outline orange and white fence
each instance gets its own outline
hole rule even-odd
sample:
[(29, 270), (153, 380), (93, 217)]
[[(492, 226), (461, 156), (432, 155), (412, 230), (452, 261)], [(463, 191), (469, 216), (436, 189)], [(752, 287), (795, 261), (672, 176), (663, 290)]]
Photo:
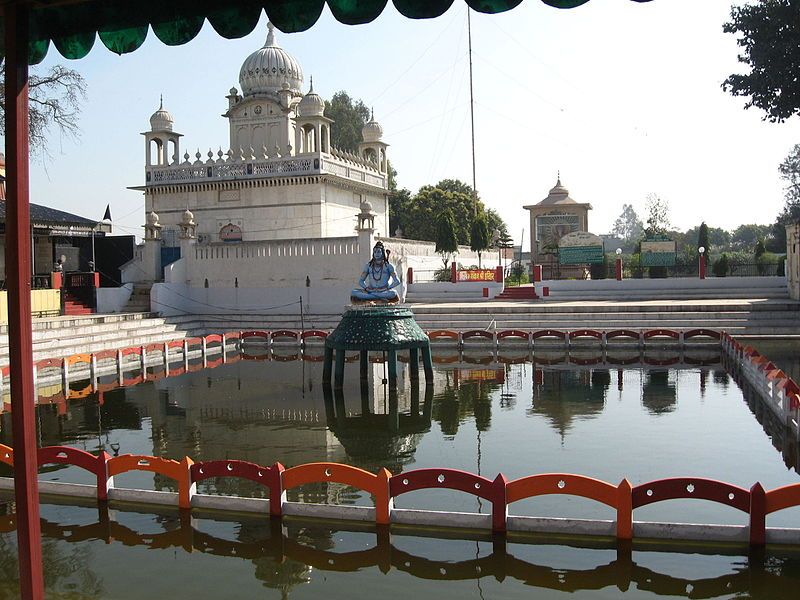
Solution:
[[(570, 473), (546, 473), (534, 474), (509, 481), (502, 473), (491, 479), (468, 472), (446, 468), (417, 469), (394, 475), (384, 468), (374, 474), (350, 465), (322, 462), (304, 464), (288, 468), (279, 463), (268, 466), (237, 460), (194, 461), (188, 457), (176, 460), (140, 455), (109, 456), (105, 451), (96, 456), (80, 449), (56, 446), (38, 449), (39, 466), (56, 463), (76, 466), (90, 472), (97, 482), (93, 485), (52, 482), (39, 482), (41, 494), (95, 498), (99, 501), (124, 501), (176, 506), (181, 509), (210, 508), (221, 510), (259, 512), (276, 517), (289, 515), (374, 522), (379, 525), (405, 524), (484, 529), (499, 533), (521, 531), (613, 536), (623, 541), (638, 537), (749, 542), (752, 546), (773, 543), (800, 544), (800, 529), (767, 528), (767, 515), (800, 505), (800, 482), (766, 491), (757, 481), (748, 489), (728, 483), (705, 478), (685, 477), (654, 480), (634, 486), (625, 478), (618, 485)], [(746, 514), (746, 523), (738, 526), (669, 524), (634, 521), (634, 511), (640, 507), (672, 499), (694, 499), (718, 503)], [(544, 495), (576, 496), (589, 499), (612, 508), (615, 518), (609, 521), (515, 516), (512, 504), (525, 499)], [(433, 489), (454, 490), (481, 498), (492, 505), (490, 514), (443, 512), (394, 508), (394, 499), (402, 495)], [(374, 507), (324, 505), (286, 501), (286, 491), (310, 483), (335, 483), (368, 492), (374, 500)], [(242, 498), (197, 494), (196, 483), (212, 477), (234, 477), (248, 480), (266, 488), (268, 498)], [(143, 471), (156, 473), (175, 482), (178, 492), (125, 489), (114, 486), (114, 477), (130, 471)], [(0, 462), (13, 466), (13, 449), (0, 444)], [(10, 478), (0, 478), (0, 488), (13, 489), (14, 481)]]

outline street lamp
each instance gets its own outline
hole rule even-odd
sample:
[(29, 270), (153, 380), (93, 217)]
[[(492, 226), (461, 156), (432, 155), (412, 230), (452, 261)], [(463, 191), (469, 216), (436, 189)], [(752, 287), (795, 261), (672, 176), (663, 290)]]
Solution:
[(615, 252), (616, 253), (615, 270), (616, 280), (621, 282), (622, 278), (622, 258), (621, 260), (622, 248), (617, 248)]
[(706, 250), (703, 246), (698, 247), (699, 257), (699, 279), (705, 279), (706, 271), (706, 263), (704, 254)]

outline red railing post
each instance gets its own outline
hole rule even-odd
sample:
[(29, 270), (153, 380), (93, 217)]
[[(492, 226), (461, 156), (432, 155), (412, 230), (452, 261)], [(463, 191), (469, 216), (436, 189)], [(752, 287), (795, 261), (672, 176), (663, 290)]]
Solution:
[(38, 467), (32, 349), (31, 300), (31, 244), (29, 182), (29, 111), (28, 96), (29, 4), (16, 2), (5, 6), (5, 24), (4, 39), (6, 56), (5, 77), (5, 126), (7, 194), (6, 207), (6, 275), (8, 290), (9, 343), (15, 490), (20, 586), (21, 598), (37, 600), (44, 597), (38, 483), (37, 479)]
[(750, 544), (762, 546), (766, 544), (766, 492), (758, 481), (750, 488), (750, 517), (749, 528)]
[(498, 265), (495, 269), (495, 273), (494, 280), (495, 283), (503, 283), (503, 267)]
[(617, 256), (615, 263), (615, 274), (617, 282), (622, 280), (622, 260), (620, 256)]
[(704, 253), (700, 253), (699, 258), (698, 266), (699, 270), (699, 277), (702, 281), (706, 276), (706, 262)]
[(457, 276), (457, 265), (455, 261), (454, 261), (450, 263), (451, 275), (451, 283), (455, 283), (458, 281)]

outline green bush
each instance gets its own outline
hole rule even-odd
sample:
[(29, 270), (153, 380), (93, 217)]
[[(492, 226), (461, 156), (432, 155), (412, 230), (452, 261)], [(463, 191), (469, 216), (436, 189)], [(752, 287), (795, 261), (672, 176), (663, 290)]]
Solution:
[(439, 282), (450, 282), (452, 278), (451, 272), (451, 268), (449, 267), (443, 267), (435, 271), (434, 276), (434, 281)]
[(723, 253), (712, 265), (712, 271), (715, 276), (720, 277), (725, 277), (728, 273), (730, 267), (729, 260), (727, 254)]
[(595, 280), (606, 279), (607, 277), (609, 265), (609, 255), (604, 253), (602, 262), (593, 264), (590, 265), (590, 271), (591, 279)]

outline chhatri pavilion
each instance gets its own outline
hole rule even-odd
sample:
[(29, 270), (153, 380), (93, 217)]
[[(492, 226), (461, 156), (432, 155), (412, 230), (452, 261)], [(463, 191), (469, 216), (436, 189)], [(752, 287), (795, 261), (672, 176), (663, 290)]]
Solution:
[(196, 226), (196, 243), (237, 242), (345, 237), (354, 235), (356, 215), (364, 203), (373, 207), (375, 235), (388, 236), (388, 186), (386, 145), (381, 127), (373, 118), (363, 129), (358, 154), (341, 151), (331, 146), (331, 119), (325, 115), (325, 102), (313, 89), (313, 80), (304, 93), (304, 75), (299, 61), (278, 45), (274, 28), (270, 23), (266, 43), (245, 59), (239, 72), (239, 87), (230, 90), (224, 115), (230, 126), (228, 145), (191, 155), (187, 152), (181, 155), (181, 133), (176, 132), (174, 117), (162, 106), (150, 117), (150, 130), (143, 133), (146, 147), (145, 185), (133, 188), (144, 192), (147, 220), (165, 248), (175, 250), (163, 264), (179, 257), (181, 225), (185, 211), (191, 211)]

